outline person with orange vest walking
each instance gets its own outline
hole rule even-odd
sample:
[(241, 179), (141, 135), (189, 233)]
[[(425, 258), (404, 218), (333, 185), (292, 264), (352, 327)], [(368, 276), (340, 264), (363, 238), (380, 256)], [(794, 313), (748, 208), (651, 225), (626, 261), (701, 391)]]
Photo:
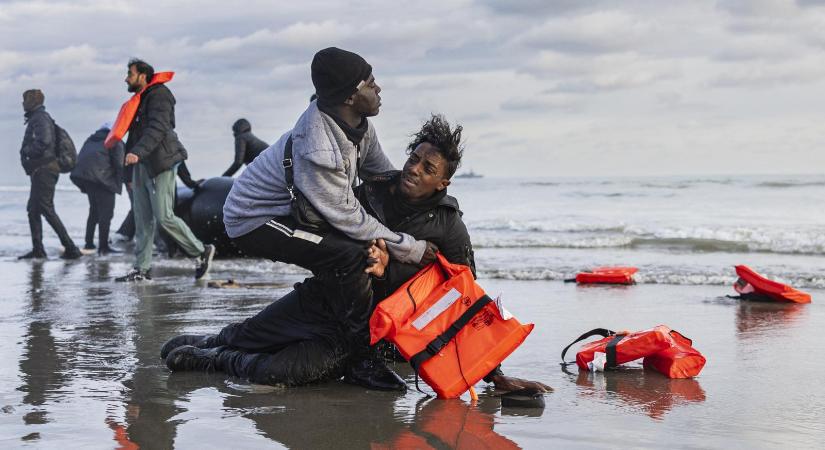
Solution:
[(110, 147), (127, 132), (125, 165), (134, 165), (133, 180), (133, 208), (136, 227), (136, 262), (133, 270), (114, 280), (122, 282), (136, 282), (151, 279), (152, 248), (156, 221), (189, 256), (197, 258), (195, 278), (200, 279), (208, 273), (216, 249), (212, 244), (205, 245), (197, 239), (183, 220), (174, 214), (175, 180), (178, 165), (187, 158), (187, 152), (175, 134), (174, 97), (164, 83), (171, 81), (174, 74), (169, 72), (155, 74), (153, 67), (142, 60), (134, 59), (127, 64), (128, 70), (126, 80), (128, 91), (136, 94), (122, 108), (104, 144)]

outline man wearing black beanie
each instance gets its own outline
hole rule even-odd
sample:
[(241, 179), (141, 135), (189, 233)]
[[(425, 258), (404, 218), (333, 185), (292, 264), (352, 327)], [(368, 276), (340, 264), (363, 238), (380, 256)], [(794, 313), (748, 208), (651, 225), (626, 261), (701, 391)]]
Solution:
[[(385, 239), (392, 259), (402, 262), (424, 265), (434, 260), (435, 247), (425, 241), (418, 241), (408, 234), (393, 232), (365, 211), (352, 190), (359, 180), (394, 169), (382, 149), (369, 117), (377, 115), (381, 106), (380, 87), (376, 84), (371, 67), (362, 57), (352, 52), (330, 47), (316, 53), (311, 64), (311, 76), (318, 98), (310, 104), (292, 129), (256, 158), (235, 181), (224, 206), (224, 223), (228, 234), (242, 251), (250, 255), (297, 265), (311, 270), (322, 286), (323, 298), (319, 298), (318, 289), (296, 287), (297, 294), (310, 301), (324, 302), (339, 320), (352, 356), (345, 373), (345, 381), (374, 389), (405, 390), (406, 383), (374, 356), (369, 346), (369, 321), (373, 291), (370, 273), (372, 269), (365, 248), (376, 239)], [(190, 366), (186, 354), (166, 363), (170, 368)], [(282, 337), (274, 327), (266, 332), (278, 339)]]

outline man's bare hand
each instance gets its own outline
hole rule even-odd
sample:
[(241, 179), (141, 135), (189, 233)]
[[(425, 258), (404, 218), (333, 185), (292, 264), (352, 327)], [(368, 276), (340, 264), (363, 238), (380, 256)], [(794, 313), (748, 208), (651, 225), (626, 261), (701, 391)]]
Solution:
[(139, 158), (136, 154), (132, 153), (127, 153), (125, 157), (125, 165), (131, 165), (136, 164), (139, 162)]
[(526, 388), (530, 388), (535, 389), (540, 392), (552, 392), (553, 388), (543, 383), (535, 381), (526, 380), (518, 378), (501, 375), (497, 375), (493, 377), (493, 381), (496, 391), (504, 392), (508, 392)]
[(385, 241), (382, 239), (378, 239), (367, 250), (368, 263), (369, 265), (365, 271), (367, 273), (379, 278), (384, 277), (385, 271), (389, 261), (389, 253), (387, 249)]

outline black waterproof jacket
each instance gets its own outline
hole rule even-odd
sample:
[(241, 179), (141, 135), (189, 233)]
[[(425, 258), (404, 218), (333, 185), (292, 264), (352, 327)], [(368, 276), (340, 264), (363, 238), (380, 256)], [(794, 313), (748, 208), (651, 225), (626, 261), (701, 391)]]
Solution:
[[(36, 170), (47, 165), (51, 168), (57, 165), (52, 163), (56, 163), (55, 142), (54, 122), (50, 115), (46, 112), (45, 107), (42, 105), (33, 110), (25, 113), (25, 118), (26, 128), (20, 152), (21, 163), (27, 175), (31, 175)], [(59, 173), (59, 168), (55, 168)]]
[(125, 148), (127, 153), (132, 153), (138, 156), (141, 162), (148, 170), (150, 176), (154, 177), (164, 171), (172, 168), (176, 163), (187, 159), (187, 152), (179, 140), (174, 130), (175, 126), (175, 117), (174, 108), (176, 101), (170, 90), (164, 84), (155, 84), (146, 89), (141, 98), (141, 102), (136, 113), (135, 118), (129, 129), (129, 133)]
[(112, 193), (121, 194), (124, 175), (124, 146), (122, 142), (118, 142), (112, 149), (108, 150), (103, 145), (105, 139), (110, 131), (106, 129), (100, 129), (87, 138), (78, 154), (76, 165), (70, 175), (72, 182), (84, 192), (88, 184), (99, 184)]
[(233, 176), (243, 164), (249, 164), (264, 150), (270, 145), (258, 138), (251, 132), (251, 126), (247, 120), (240, 119), (233, 128), (233, 133), (235, 137), (235, 156), (232, 164), (221, 176)]
[[(426, 240), (435, 244), (448, 261), (469, 266), (475, 275), (474, 255), (470, 238), (465, 225), (462, 220), (458, 202), (455, 198), (447, 195), (433, 209), (415, 214), (406, 218), (392, 229), (393, 231), (407, 233), (419, 240)], [(389, 197), (384, 195), (392, 185), (397, 184), (401, 171), (391, 171), (366, 181), (355, 189), (355, 194), (368, 213), (386, 224), (382, 199)], [(423, 267), (417, 265), (401, 263), (393, 259), (388, 266), (383, 280), (376, 280), (374, 284), (375, 298), (382, 299), (393, 293), (398, 287), (409, 279)]]

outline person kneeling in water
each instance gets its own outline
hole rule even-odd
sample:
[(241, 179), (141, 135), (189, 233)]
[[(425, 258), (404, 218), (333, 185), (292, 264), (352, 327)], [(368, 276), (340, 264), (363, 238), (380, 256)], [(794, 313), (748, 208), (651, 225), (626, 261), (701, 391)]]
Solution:
[[(365, 385), (345, 376), (345, 366), (351, 352), (345, 347), (341, 320), (348, 312), (335, 308), (341, 303), (328, 300), (324, 285), (312, 277), (296, 285), (295, 289), (270, 305), (258, 314), (242, 322), (229, 325), (213, 336), (182, 335), (171, 339), (161, 348), (161, 356), (170, 370), (222, 371), (230, 375), (249, 379), (252, 383), (295, 386), (337, 379), (344, 375), (344, 381), (384, 390), (406, 390), (406, 383), (391, 372), (382, 377), (376, 377)], [(408, 147), (409, 156), (401, 172), (391, 171), (375, 177), (356, 188), (357, 197), (366, 210), (393, 231), (407, 233), (419, 240), (426, 240), (438, 246), (441, 252), (449, 262), (467, 265), (475, 272), (472, 245), (456, 199), (448, 195), (446, 189), (461, 160), (461, 125), (452, 130), (444, 117), (433, 115), (414, 136)], [(384, 299), (422, 268), (418, 265), (392, 261), (388, 265), (383, 241), (369, 245), (367, 250), (375, 263), (365, 270), (374, 275), (374, 302)], [(504, 376), (499, 368), (484, 378), (488, 382), (493, 382), (498, 390), (506, 391), (529, 387), (544, 392), (552, 389), (541, 383)]]

